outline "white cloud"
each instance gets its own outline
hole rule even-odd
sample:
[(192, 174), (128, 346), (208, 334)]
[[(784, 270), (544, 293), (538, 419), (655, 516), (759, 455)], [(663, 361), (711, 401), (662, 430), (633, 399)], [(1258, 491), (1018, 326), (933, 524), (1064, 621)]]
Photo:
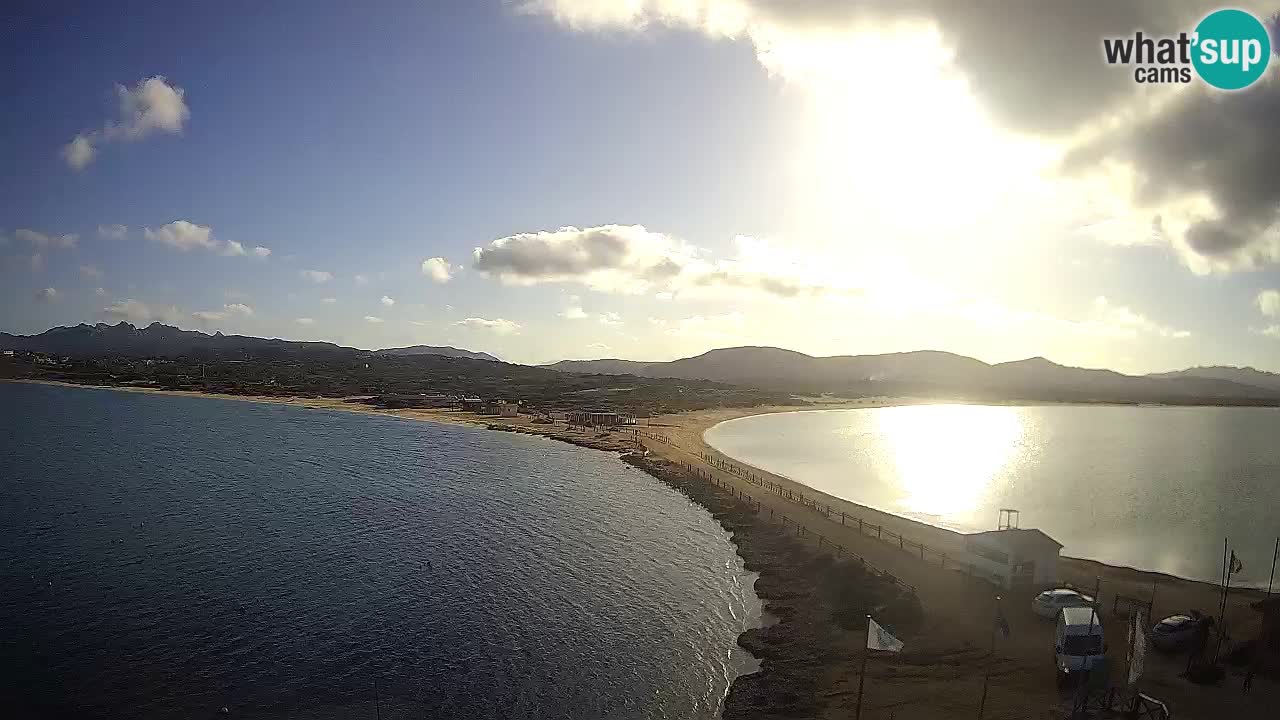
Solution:
[(1268, 289), (1257, 294), (1255, 301), (1261, 313), (1268, 317), (1280, 317), (1280, 290), (1274, 289)]
[(858, 290), (848, 284), (848, 277), (814, 258), (801, 258), (761, 240), (743, 236), (735, 238), (736, 256), (713, 261), (704, 258), (705, 252), (677, 239), (639, 226), (605, 225), (581, 229), (567, 226), (556, 231), (523, 233), (498, 239), (474, 251), (474, 266), (483, 276), (496, 278), (507, 284), (579, 283), (601, 292), (636, 294), (658, 290), (658, 299), (669, 299), (677, 295), (705, 295), (717, 292), (756, 292), (777, 297), (828, 294), (857, 294)]
[(200, 225), (184, 220), (178, 220), (166, 224), (155, 230), (149, 227), (144, 228), (143, 234), (147, 240), (164, 244), (183, 251), (187, 251), (198, 248), (205, 249), (213, 249), (217, 248), (217, 242), (213, 239), (211, 226)]
[(59, 295), (56, 289), (51, 287), (47, 287), (40, 290), (36, 291), (35, 296), (38, 301), (47, 302), (52, 302), (58, 299)]
[(374, 324), (380, 324), (384, 322), (382, 318), (375, 316), (364, 316), (364, 320), (369, 323)]
[(615, 312), (608, 312), (597, 315), (597, 319), (600, 324), (607, 325), (617, 325), (622, 323), (621, 316)]
[(1152, 321), (1128, 307), (1114, 305), (1106, 297), (1098, 296), (1094, 301), (1095, 317), (1087, 322), (1129, 337), (1141, 333), (1175, 339), (1186, 339), (1192, 335), (1189, 331), (1166, 326)]
[(17, 239), (22, 240), (38, 248), (75, 248), (78, 243), (79, 235), (75, 233), (59, 235), (46, 234), (24, 228), (15, 230), (14, 235)]
[(1275, 325), (1271, 325), (1260, 331), (1261, 334), (1273, 338), (1280, 338), (1280, 323)]
[(295, 319), (296, 323), (303, 326), (313, 326), (316, 324), (316, 320), (312, 318), (305, 317)]
[(103, 297), (107, 294), (105, 288), (99, 287), (94, 289), (94, 293), (96, 296)]
[(333, 297), (326, 297), (321, 299), (321, 302), (325, 304), (333, 304), (337, 303), (337, 298)]
[(38, 252), (32, 254), (29, 259), (29, 263), (30, 267), (33, 272), (38, 272), (44, 269), (44, 259), (43, 254)]
[(222, 253), (229, 256), (242, 256), (246, 255), (246, 251), (242, 244), (236, 241), (228, 240), (225, 244)]
[(252, 316), (254, 313), (252, 307), (241, 303), (232, 303), (230, 304), (225, 304), (221, 310), (213, 311), (198, 311), (192, 313), (192, 317), (198, 321), (207, 322), (221, 321), (233, 316)]
[(353, 281), (356, 285), (361, 286), (368, 284), (368, 276), (361, 274), (357, 274), (353, 276)]
[(678, 320), (665, 331), (669, 335), (681, 337), (718, 338), (728, 337), (740, 332), (745, 327), (745, 315), (740, 312), (732, 312), (724, 314), (696, 315)]
[(261, 258), (265, 258), (270, 256), (272, 251), (268, 248), (263, 246), (255, 246), (253, 249), (254, 256)]
[(117, 84), (116, 90), (119, 101), (119, 120), (106, 122), (101, 130), (94, 130), (78, 133), (62, 150), (63, 157), (73, 170), (81, 170), (95, 159), (98, 145), (105, 142), (123, 142), (140, 140), (157, 131), (174, 134), (180, 134), (190, 113), (184, 99), (184, 90), (168, 83), (162, 75), (142, 80), (132, 89)]
[(388, 296), (383, 295), (380, 300), (381, 304), (387, 307), (391, 307), (395, 305), (396, 301), (392, 298)]
[(128, 299), (116, 302), (100, 311), (106, 318), (118, 321), (125, 321), (135, 324), (145, 324), (156, 321), (168, 321), (180, 315), (175, 307), (153, 307), (134, 299)]
[(611, 346), (603, 343), (598, 342), (594, 342), (587, 345), (587, 349), (591, 350), (604, 351), (611, 350)]
[(508, 320), (500, 318), (492, 319), (488, 319), (476, 317), (470, 317), (463, 320), (455, 322), (454, 325), (471, 328), (485, 329), (500, 335), (508, 335), (518, 333), (521, 327), (518, 323)]
[(317, 284), (324, 283), (330, 281), (333, 277), (331, 272), (311, 269), (299, 271), (301, 276)]
[(421, 271), (423, 275), (438, 283), (446, 283), (452, 279), (453, 275), (453, 270), (449, 263), (442, 257), (432, 257), (423, 261), (421, 265)]
[(117, 240), (125, 238), (128, 233), (128, 227), (120, 224), (113, 224), (111, 225), (98, 225), (97, 230), (100, 237)]
[(81, 170), (92, 162), (97, 153), (90, 135), (77, 134), (72, 141), (63, 147), (60, 152), (69, 167), (77, 171)]
[(86, 264), (79, 267), (79, 271), (82, 276), (86, 278), (100, 278), (103, 274), (101, 270), (95, 266)]
[(560, 313), (559, 316), (565, 319), (572, 320), (586, 319), (589, 315), (579, 306), (570, 306)]

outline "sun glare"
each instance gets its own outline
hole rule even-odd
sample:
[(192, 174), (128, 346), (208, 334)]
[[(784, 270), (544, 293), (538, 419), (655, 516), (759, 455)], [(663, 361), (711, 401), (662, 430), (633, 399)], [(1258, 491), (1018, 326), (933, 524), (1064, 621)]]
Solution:
[(901, 510), (955, 520), (975, 510), (996, 476), (1012, 458), (1023, 432), (1022, 421), (1016, 408), (960, 405), (923, 405), (887, 408), (878, 412), (879, 431), (887, 441), (904, 495), (900, 500)]

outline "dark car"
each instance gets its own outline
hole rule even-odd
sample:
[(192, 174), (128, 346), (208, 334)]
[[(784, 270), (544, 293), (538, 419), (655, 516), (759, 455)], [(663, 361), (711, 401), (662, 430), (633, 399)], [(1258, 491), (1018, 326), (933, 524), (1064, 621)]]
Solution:
[(1194, 610), (1187, 614), (1179, 614), (1168, 616), (1154, 625), (1151, 632), (1151, 642), (1154, 647), (1163, 651), (1177, 651), (1191, 647), (1207, 620), (1200, 612)]

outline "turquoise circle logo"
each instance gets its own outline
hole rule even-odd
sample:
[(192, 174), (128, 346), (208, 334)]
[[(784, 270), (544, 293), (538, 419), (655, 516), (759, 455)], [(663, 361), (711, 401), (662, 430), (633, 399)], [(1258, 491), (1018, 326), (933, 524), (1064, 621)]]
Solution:
[(1259, 79), (1265, 71), (1272, 53), (1270, 33), (1261, 21), (1249, 13), (1236, 9), (1222, 9), (1214, 12), (1205, 17), (1196, 28), (1192, 61), (1197, 72), (1203, 80), (1213, 87), (1223, 90), (1237, 90), (1247, 87)]

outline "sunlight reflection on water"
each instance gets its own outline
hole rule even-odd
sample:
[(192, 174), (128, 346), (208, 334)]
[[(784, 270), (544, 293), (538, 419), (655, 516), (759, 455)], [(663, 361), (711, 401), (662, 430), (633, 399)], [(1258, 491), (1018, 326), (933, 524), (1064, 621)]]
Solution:
[(996, 477), (1012, 459), (1023, 433), (1022, 420), (1016, 408), (1006, 407), (954, 405), (922, 405), (887, 408), (876, 415), (879, 433), (883, 435), (904, 494), (901, 505), (904, 510), (943, 518), (969, 514), (979, 507), (981, 499), (987, 495)]

